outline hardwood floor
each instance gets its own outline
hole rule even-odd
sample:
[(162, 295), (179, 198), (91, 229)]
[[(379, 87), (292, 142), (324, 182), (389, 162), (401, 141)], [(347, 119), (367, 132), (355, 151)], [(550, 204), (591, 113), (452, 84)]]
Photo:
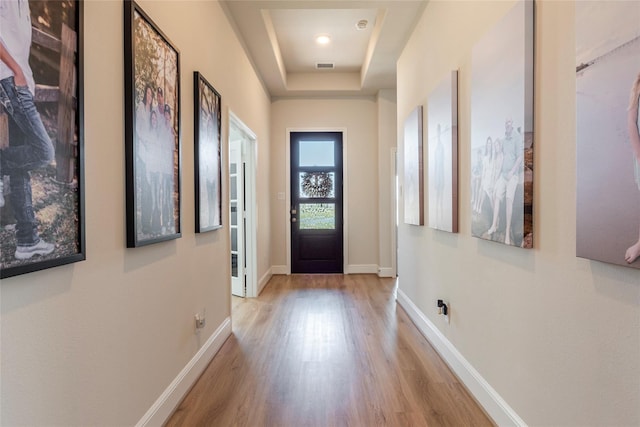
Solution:
[(294, 275), (274, 276), (258, 299), (233, 299), (233, 333), (169, 420), (166, 426), (319, 426), (460, 426), (493, 425), (484, 413), (395, 301), (395, 281), (371, 275)]

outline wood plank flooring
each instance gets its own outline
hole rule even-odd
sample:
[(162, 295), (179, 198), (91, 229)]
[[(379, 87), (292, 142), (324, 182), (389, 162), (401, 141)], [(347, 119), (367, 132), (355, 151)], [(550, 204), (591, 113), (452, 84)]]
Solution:
[(294, 275), (273, 277), (258, 299), (233, 299), (233, 333), (169, 420), (166, 426), (280, 426), (284, 427), (379, 426), (488, 426), (492, 423), (395, 301), (395, 279), (381, 279), (374, 275)]

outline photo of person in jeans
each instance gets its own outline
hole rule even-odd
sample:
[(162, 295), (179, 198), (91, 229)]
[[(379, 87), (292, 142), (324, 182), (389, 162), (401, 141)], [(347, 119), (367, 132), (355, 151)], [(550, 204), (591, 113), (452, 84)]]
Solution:
[(30, 171), (46, 166), (54, 160), (54, 147), (47, 133), (34, 103), (35, 84), (29, 62), (32, 29), (31, 25), (29, 4), (27, 0), (0, 0), (0, 102), (9, 122), (9, 146), (0, 150), (0, 208), (5, 204), (2, 176), (8, 175), (10, 180), (10, 198), (16, 220), (16, 248), (14, 256), (19, 260), (26, 260), (38, 255), (49, 255), (55, 248), (54, 244), (46, 242), (40, 238), (32, 200), (32, 192)]

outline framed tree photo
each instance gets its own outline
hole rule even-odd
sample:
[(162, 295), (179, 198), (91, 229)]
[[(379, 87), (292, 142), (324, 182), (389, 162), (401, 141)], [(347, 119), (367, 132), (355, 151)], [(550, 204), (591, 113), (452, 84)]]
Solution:
[(0, 40), (4, 46), (0, 64), (0, 279), (85, 260), (84, 198), (83, 55), (83, 2), (70, 0), (42, 0), (16, 1), (0, 0)]
[(125, 122), (127, 247), (137, 247), (181, 237), (180, 220), (180, 182), (181, 178), (180, 145), (180, 85), (179, 52), (166, 36), (134, 1), (125, 1), (125, 47)]
[(219, 94), (213, 87), (197, 70), (194, 74), (194, 90), (195, 164), (195, 215), (196, 233), (211, 231), (222, 227), (221, 217), (222, 211), (221, 176), (221, 98)]

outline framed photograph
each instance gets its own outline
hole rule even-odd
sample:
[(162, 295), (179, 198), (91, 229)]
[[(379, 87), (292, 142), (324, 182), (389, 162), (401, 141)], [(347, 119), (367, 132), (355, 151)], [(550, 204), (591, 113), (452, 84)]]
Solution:
[(194, 74), (194, 115), (195, 143), (195, 215), (196, 233), (211, 231), (222, 227), (221, 158), (221, 98), (219, 94), (213, 87), (197, 70)]
[(0, 0), (0, 36), (7, 55), (0, 62), (0, 236), (0, 279), (84, 260), (85, 256), (83, 144), (83, 2), (70, 0), (60, 1), (37, 0), (21, 1)]
[(409, 115), (405, 120), (404, 127), (404, 223), (412, 225), (424, 225), (424, 190), (423, 151), (423, 138), (422, 133), (423, 117), (423, 110), (422, 106), (417, 106)]
[(472, 236), (522, 248), (533, 248), (533, 158), (534, 138), (533, 134), (534, 24), (534, 0), (519, 0), (475, 45), (472, 52), (471, 103), (471, 180)]
[(639, 2), (576, 2), (576, 49), (577, 165), (576, 254), (580, 257), (640, 269), (640, 51)]
[(180, 220), (180, 182), (181, 178), (180, 143), (180, 87), (179, 52), (166, 36), (134, 1), (125, 1), (125, 112), (126, 186), (127, 247), (137, 247), (181, 237)]
[(454, 233), (458, 233), (458, 135), (457, 118), (458, 112), (457, 103), (458, 71), (450, 71), (430, 94), (428, 100), (428, 158), (429, 166), (428, 170), (429, 206), (428, 224), (431, 228)]

